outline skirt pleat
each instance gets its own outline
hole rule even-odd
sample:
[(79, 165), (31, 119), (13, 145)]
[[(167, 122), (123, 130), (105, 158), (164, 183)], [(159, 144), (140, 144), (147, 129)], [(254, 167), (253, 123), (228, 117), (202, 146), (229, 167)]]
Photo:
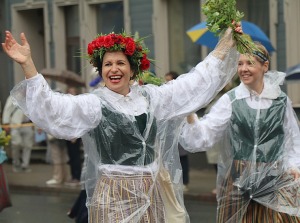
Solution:
[(97, 182), (93, 195), (89, 204), (89, 222), (92, 223), (122, 222), (137, 223), (164, 223), (164, 209), (161, 197), (158, 188), (157, 183), (153, 182), (152, 176), (150, 173), (141, 175), (139, 174), (135, 175), (111, 173), (107, 176), (103, 175)]
[[(240, 191), (234, 184), (235, 179), (232, 175), (232, 173), (236, 173), (241, 174), (247, 168), (249, 168), (250, 162), (245, 161), (241, 161), (235, 160), (232, 166), (228, 171), (219, 189), (218, 202), (217, 219), (217, 223), (271, 223), (300, 223), (300, 218), (295, 216), (273, 210), (247, 197), (244, 192)], [(272, 192), (276, 195), (276, 203), (282, 205), (293, 207), (297, 202), (290, 200), (291, 194), (286, 197), (287, 191), (279, 189), (280, 190)]]

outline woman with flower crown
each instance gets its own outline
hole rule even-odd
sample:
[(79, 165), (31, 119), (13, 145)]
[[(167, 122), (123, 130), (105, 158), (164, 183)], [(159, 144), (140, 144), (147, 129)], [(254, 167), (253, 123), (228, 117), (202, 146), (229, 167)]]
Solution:
[[(148, 50), (141, 42), (124, 33), (118, 34), (113, 33), (97, 36), (87, 47), (88, 58), (105, 82), (105, 86), (99, 88), (90, 93), (75, 96), (56, 93), (51, 90), (43, 76), (37, 72), (31, 57), (30, 48), (24, 33), (21, 33), (21, 45), (16, 41), (10, 32), (6, 31), (5, 42), (1, 44), (7, 55), (20, 64), (23, 69), (26, 79), (17, 85), (11, 92), (15, 104), (23, 109), (26, 115), (38, 126), (53, 136), (70, 140), (81, 137), (87, 154), (85, 185), (87, 193), (87, 204), (89, 212), (89, 222), (173, 222), (189, 222), (189, 217), (184, 207), (182, 192), (182, 181), (178, 150), (178, 134), (184, 117), (209, 103), (217, 93), (229, 82), (236, 72), (238, 55), (232, 35), (232, 29), (228, 28), (215, 50), (193, 69), (176, 80), (162, 86), (148, 85), (130, 85), (130, 81), (140, 78), (149, 67)], [(241, 27), (237, 24), (234, 32), (242, 33)]]

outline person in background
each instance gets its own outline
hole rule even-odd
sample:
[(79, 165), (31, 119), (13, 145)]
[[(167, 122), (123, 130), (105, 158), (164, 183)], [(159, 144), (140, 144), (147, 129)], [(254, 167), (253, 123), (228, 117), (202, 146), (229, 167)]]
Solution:
[(170, 71), (166, 73), (165, 76), (165, 81), (168, 82), (172, 80), (178, 79), (176, 78), (180, 75), (175, 71)]
[[(53, 173), (51, 179), (50, 179), (45, 183), (50, 186), (54, 185), (61, 185), (71, 180), (70, 171), (70, 169), (68, 163), (69, 159), (67, 147), (66, 140), (55, 137), (52, 135), (48, 133), (47, 136), (47, 146), (46, 161), (52, 165), (53, 167)], [(62, 90), (58, 88), (54, 90), (54, 94), (58, 95), (62, 95)], [(62, 121), (63, 123), (63, 120), (59, 120)]]
[(87, 158), (87, 154), (84, 150), (84, 161), (82, 166), (81, 179), (81, 189), (79, 194), (74, 203), (70, 209), (67, 213), (67, 216), (70, 218), (75, 220), (75, 223), (88, 223), (88, 210), (86, 205), (87, 199), (87, 193), (85, 187), (85, 182), (87, 170), (87, 162), (88, 156)]
[(47, 155), (50, 159), (50, 162), (53, 167), (53, 171), (52, 178), (47, 181), (46, 182), (47, 185), (60, 185), (66, 182), (69, 182), (71, 177), (70, 176), (70, 169), (68, 165), (68, 162), (69, 158), (67, 153), (67, 149), (66, 140), (62, 139), (55, 138), (55, 137), (49, 134), (47, 134)]
[[(190, 189), (188, 189), (189, 179), (189, 165), (188, 152), (182, 147), (180, 143), (178, 143), (178, 147), (180, 159), (180, 161), (182, 168), (183, 189), (183, 192), (186, 192)], [(177, 77), (180, 75), (175, 71), (170, 71), (166, 73), (164, 77), (166, 82), (177, 79)]]
[[(70, 166), (71, 176), (71, 180), (65, 182), (64, 184), (68, 186), (78, 186), (80, 185), (81, 171), (81, 144), (82, 142), (80, 138), (76, 138), (78, 139), (70, 140), (66, 140), (66, 144), (68, 153), (69, 160), (68, 162)], [(77, 91), (76, 87), (68, 87), (67, 92), (69, 94), (73, 95), (77, 95), (78, 93), (78, 89)]]
[(89, 61), (97, 70), (105, 82), (105, 86), (99, 87), (91, 93), (76, 95), (57, 94), (53, 92), (42, 75), (38, 73), (31, 56), (30, 46), (23, 32), (20, 45), (9, 31), (5, 31), (5, 41), (2, 45), (4, 51), (8, 56), (21, 65), (26, 79), (17, 85), (11, 92), (17, 105), (26, 112), (36, 125), (56, 137), (70, 140), (78, 138), (82, 138), (87, 155), (87, 169), (85, 179), (85, 187), (87, 194), (87, 203), (90, 223), (105, 222), (189, 222), (189, 216), (184, 206), (182, 189), (181, 172), (178, 150), (178, 137), (181, 125), (186, 116), (206, 105), (222, 87), (228, 83), (236, 72), (238, 55), (235, 45), (235, 41), (232, 37), (232, 32), (242, 33), (241, 26), (237, 23), (235, 29), (228, 28), (215, 50), (187, 74), (181, 75), (180, 81), (175, 80), (170, 83), (159, 86), (149, 84), (145, 85), (130, 85), (131, 80), (138, 80), (150, 67), (150, 61), (148, 57), (149, 50), (137, 40), (125, 33), (112, 33), (99, 35), (88, 44), (87, 51)]
[(241, 81), (240, 85), (226, 93), (214, 104), (209, 113), (200, 120), (196, 117), (187, 121), (183, 126), (180, 141), (184, 148), (191, 152), (197, 152), (204, 151), (210, 148), (222, 138), (218, 165), (217, 188), (217, 198), (218, 202), (217, 223), (238, 222), (249, 223), (256, 222), (265, 223), (300, 222), (300, 199), (298, 195), (299, 191), (300, 161), (300, 132), (298, 124), (298, 119), (293, 109), (290, 99), (280, 88), (285, 78), (285, 74), (277, 71), (269, 71), (270, 58), (266, 49), (262, 44), (255, 42), (258, 50), (254, 50), (251, 55), (240, 55), (238, 63), (238, 74)]
[(11, 96), (9, 96), (6, 101), (3, 112), (2, 121), (4, 125), (9, 127), (3, 127), (4, 130), (11, 135), (11, 147), (13, 172), (30, 172), (31, 170), (29, 167), (30, 163), (31, 153), (32, 147), (34, 143), (34, 129), (32, 123), (29, 118), (25, 115), (22, 110), (14, 105)]

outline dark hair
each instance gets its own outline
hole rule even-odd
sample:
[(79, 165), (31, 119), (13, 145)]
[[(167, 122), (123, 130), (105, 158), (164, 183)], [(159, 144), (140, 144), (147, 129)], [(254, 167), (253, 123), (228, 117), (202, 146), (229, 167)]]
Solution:
[(164, 75), (167, 76), (171, 76), (174, 81), (179, 75), (177, 72), (173, 71), (169, 71), (169, 72)]

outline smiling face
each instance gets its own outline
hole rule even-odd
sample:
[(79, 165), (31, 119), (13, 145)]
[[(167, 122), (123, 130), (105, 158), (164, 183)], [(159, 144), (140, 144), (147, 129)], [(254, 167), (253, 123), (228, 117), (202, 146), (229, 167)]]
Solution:
[(269, 62), (267, 61), (263, 62), (258, 60), (256, 56), (240, 55), (239, 61), (238, 64), (238, 74), (240, 79), (246, 86), (260, 94), (262, 92), (263, 88), (263, 79), (264, 75), (268, 70)]
[(102, 77), (105, 83), (106, 87), (115, 92), (123, 95), (127, 95), (130, 91), (129, 84), (130, 79), (133, 75), (130, 64), (125, 54), (121, 51), (115, 51), (113, 52), (107, 52), (104, 54), (102, 66)]

